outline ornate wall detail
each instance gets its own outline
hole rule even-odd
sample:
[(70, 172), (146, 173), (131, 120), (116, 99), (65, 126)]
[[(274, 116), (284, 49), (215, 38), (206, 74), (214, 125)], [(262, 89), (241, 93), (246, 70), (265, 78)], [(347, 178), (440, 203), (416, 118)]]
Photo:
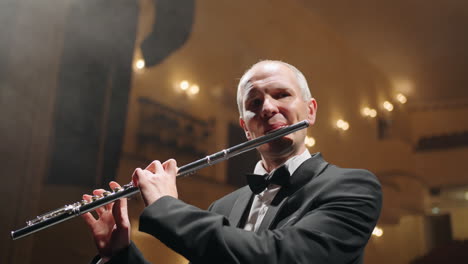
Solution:
[(415, 147), (415, 151), (423, 151), (454, 148), (460, 147), (464, 147), (468, 146), (468, 131), (462, 131), (464, 132), (459, 132), (447, 134), (429, 136), (420, 138), (417, 143)]
[(138, 100), (140, 110), (137, 137), (137, 143), (139, 151), (138, 155), (147, 157), (151, 152), (161, 153), (163, 157), (165, 152), (169, 157), (180, 159), (180, 156), (193, 159), (201, 158), (209, 154), (212, 135), (214, 133), (215, 123), (214, 119), (209, 121), (198, 119), (186, 113), (174, 109), (141, 96)]

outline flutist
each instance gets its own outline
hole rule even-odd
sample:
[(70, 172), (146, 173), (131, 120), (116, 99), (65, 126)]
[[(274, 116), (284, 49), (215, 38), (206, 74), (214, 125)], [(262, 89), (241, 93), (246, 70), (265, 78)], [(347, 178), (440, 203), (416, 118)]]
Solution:
[[(139, 230), (152, 235), (194, 263), (362, 263), (365, 246), (379, 217), (382, 201), (380, 184), (373, 174), (365, 170), (340, 168), (325, 162), (320, 153), (310, 154), (304, 143), (306, 131), (302, 130), (258, 147), (261, 156), (252, 175), (247, 175), (248, 185), (214, 202), (208, 210), (202, 210), (178, 200), (176, 184), (177, 165), (175, 159), (162, 162), (154, 161), (146, 169), (136, 169), (132, 176), (133, 183), (139, 187), (146, 207), (140, 217)], [(250, 68), (243, 76), (238, 85), (237, 100), (240, 116), (240, 124), (249, 140), (303, 120), (308, 120), (312, 126), (316, 119), (317, 101), (312, 97), (304, 75), (292, 65), (277, 61), (261, 61)], [(98, 220), (87, 212), (83, 217), (93, 234), (99, 252), (94, 262), (107, 263), (146, 263), (141, 253), (130, 240), (130, 223), (128, 218), (126, 199), (97, 208)], [(112, 181), (109, 186), (113, 189), (119, 185)], [(105, 190), (95, 190), (93, 194), (100, 195)], [(90, 200), (92, 196), (84, 195), (84, 199)]]

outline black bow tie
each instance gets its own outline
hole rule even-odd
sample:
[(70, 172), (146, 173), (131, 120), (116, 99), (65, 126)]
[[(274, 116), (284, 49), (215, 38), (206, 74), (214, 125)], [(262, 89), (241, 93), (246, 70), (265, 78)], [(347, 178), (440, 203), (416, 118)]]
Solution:
[(269, 184), (274, 184), (282, 186), (286, 186), (289, 182), (290, 174), (286, 167), (283, 165), (275, 170), (272, 175), (266, 174), (262, 175), (254, 174), (247, 174), (247, 181), (249, 186), (253, 193), (258, 194), (268, 187)]

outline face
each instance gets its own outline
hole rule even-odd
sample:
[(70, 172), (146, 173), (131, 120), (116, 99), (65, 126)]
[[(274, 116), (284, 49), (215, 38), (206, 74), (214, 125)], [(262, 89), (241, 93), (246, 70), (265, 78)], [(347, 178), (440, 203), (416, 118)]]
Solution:
[[(315, 99), (304, 101), (294, 72), (284, 65), (277, 63), (269, 62), (258, 64), (250, 71), (251, 75), (242, 92), (243, 114), (240, 120), (240, 124), (244, 130), (248, 139), (253, 139), (264, 135), (281, 128), (308, 119), (311, 125), (315, 122), (315, 117), (317, 106)], [(262, 155), (274, 158), (279, 157), (291, 156), (299, 154), (305, 149), (304, 141), (307, 131), (304, 129), (288, 135), (280, 139), (261, 146), (258, 149)]]

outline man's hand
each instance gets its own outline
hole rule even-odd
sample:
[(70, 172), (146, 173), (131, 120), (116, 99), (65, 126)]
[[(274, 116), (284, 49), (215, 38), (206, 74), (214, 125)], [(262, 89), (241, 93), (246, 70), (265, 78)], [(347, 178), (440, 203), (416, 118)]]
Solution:
[(139, 169), (141, 168), (136, 169), (132, 176), (133, 182), (134, 185), (139, 187), (145, 204), (147, 206), (153, 203), (160, 198), (167, 195), (178, 198), (176, 183), (177, 165), (175, 159), (171, 159), (161, 164), (161, 161), (153, 161), (145, 170)]
[[(108, 204), (96, 209), (98, 217), (97, 219), (89, 212), (82, 215), (82, 217), (90, 228), (92, 232), (99, 254), (105, 262), (119, 251), (129, 246), (130, 244), (130, 230), (131, 232), (130, 222), (128, 217), (127, 202), (126, 197), (113, 203)], [(114, 189), (121, 186), (117, 182), (110, 182), (109, 185), (111, 189)], [(92, 191), (94, 195), (101, 195), (106, 190), (100, 189)], [(91, 196), (86, 194), (82, 196), (84, 200), (91, 201)]]

